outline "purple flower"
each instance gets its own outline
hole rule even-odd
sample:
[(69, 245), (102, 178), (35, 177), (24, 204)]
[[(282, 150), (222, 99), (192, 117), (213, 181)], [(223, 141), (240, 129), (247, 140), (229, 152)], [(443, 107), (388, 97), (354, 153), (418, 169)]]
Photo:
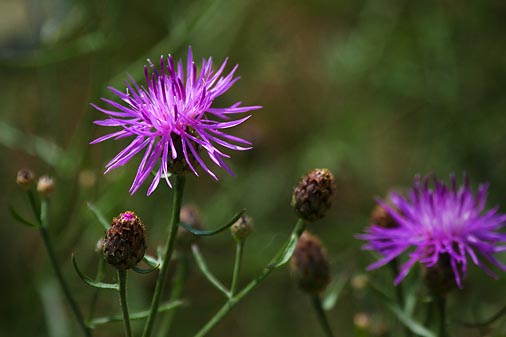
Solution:
[[(485, 211), (488, 184), (480, 185), (476, 194), (471, 191), (467, 176), (463, 186), (457, 187), (455, 176), (451, 175), (451, 186), (447, 186), (436, 178), (425, 177), (421, 185), (419, 176), (415, 177), (414, 186), (407, 198), (395, 193), (391, 193), (389, 202), (378, 200), (379, 204), (393, 217), (398, 226), (391, 228), (386, 228), (373, 224), (366, 230), (366, 234), (358, 235), (358, 238), (368, 241), (363, 248), (376, 251), (382, 255), (381, 259), (368, 267), (368, 271), (380, 267), (396, 258), (404, 252), (409, 251), (408, 260), (401, 266), (399, 274), (394, 281), (396, 285), (401, 282), (415, 263), (420, 261), (426, 268), (434, 267), (440, 259), (448, 257), (457, 285), (462, 289), (462, 282), (466, 272), (468, 258), (494, 278), (493, 272), (483, 263), (483, 259), (505, 271), (506, 266), (498, 261), (493, 254), (506, 250), (504, 246), (497, 245), (506, 241), (506, 234), (501, 232), (506, 216), (497, 212), (498, 207)], [(433, 180), (434, 188), (429, 187), (429, 180)]]
[(226, 134), (224, 130), (238, 125), (249, 119), (250, 115), (240, 118), (230, 118), (237, 114), (244, 113), (261, 108), (260, 106), (243, 106), (238, 102), (229, 107), (223, 108), (211, 107), (214, 100), (228, 90), (240, 77), (234, 77), (237, 65), (226, 76), (222, 75), (227, 62), (227, 58), (217, 71), (213, 71), (212, 58), (202, 60), (202, 66), (199, 73), (193, 60), (191, 48), (189, 48), (185, 72), (181, 59), (176, 65), (171, 55), (165, 59), (162, 55), (159, 70), (148, 59), (149, 67), (144, 67), (146, 87), (139, 86), (130, 75), (130, 82), (125, 81), (126, 89), (125, 93), (111, 87), (108, 88), (121, 100), (121, 104), (105, 98), (101, 98), (114, 109), (109, 110), (90, 104), (96, 109), (108, 115), (108, 119), (95, 121), (96, 125), (120, 127), (120, 130), (95, 139), (92, 144), (106, 140), (133, 137), (131, 143), (114, 157), (106, 166), (106, 173), (113, 169), (124, 165), (138, 153), (145, 151), (129, 193), (135, 193), (153, 171), (155, 176), (148, 190), (148, 196), (154, 191), (163, 177), (171, 188), (169, 173), (179, 174), (188, 169), (198, 176), (195, 166), (199, 165), (216, 180), (216, 176), (207, 166), (199, 153), (204, 149), (211, 161), (231, 174), (234, 174), (222, 159), (230, 157), (219, 148), (243, 151), (251, 149), (251, 143), (241, 138)]

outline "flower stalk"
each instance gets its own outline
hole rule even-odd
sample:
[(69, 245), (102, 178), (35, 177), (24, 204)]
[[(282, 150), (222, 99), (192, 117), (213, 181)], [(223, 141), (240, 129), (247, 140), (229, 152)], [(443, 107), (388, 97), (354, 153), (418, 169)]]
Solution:
[(119, 291), (120, 303), (122, 311), (123, 318), (123, 322), (125, 333), (125, 337), (132, 337), (132, 334), (129, 315), (126, 295), (127, 279), (127, 269), (117, 269), (117, 272), (119, 284)]
[(175, 191), (173, 200), (171, 221), (170, 221), (167, 240), (163, 260), (158, 279), (157, 279), (150, 309), (150, 314), (145, 325), (144, 331), (142, 337), (149, 337), (151, 333), (158, 310), (158, 308), (163, 290), (165, 287), (168, 269), (172, 255), (175, 240), (177, 232), (177, 228), (179, 220), (185, 181), (184, 175), (177, 175), (174, 188)]
[(324, 332), (326, 337), (334, 337), (334, 336), (327, 318), (323, 309), (320, 297), (316, 294), (314, 294), (311, 298), (312, 303), (314, 308), (317, 315), (318, 320)]
[(231, 286), (230, 291), (230, 296), (232, 297), (236, 294), (237, 290), (238, 281), (240, 273), (242, 262), (243, 253), (246, 240), (241, 240), (236, 242), (236, 250), (234, 266)]
[[(40, 213), (38, 218), (40, 223), (39, 230), (51, 264), (59, 283), (79, 325), (83, 333), (86, 337), (90, 337), (92, 336), (90, 328), (86, 325), (83, 314), (82, 314), (62, 273), (47, 230), (48, 226), (47, 215), (48, 203), (47, 199), (43, 198), (41, 199)], [(32, 203), (32, 207), (35, 207), (36, 203)], [(32, 211), (36, 212), (37, 208)]]
[(288, 262), (289, 258), (293, 253), (296, 242), (293, 242), (294, 237), (297, 241), (305, 228), (305, 220), (299, 219), (286, 245), (293, 244), (293, 249), (289, 250), (287, 255), (286, 247), (277, 254), (266, 267), (262, 270), (260, 274), (239, 292), (237, 294), (230, 296), (223, 306), (218, 311), (193, 337), (202, 337), (206, 335), (233, 309), (235, 305), (241, 301), (245, 297), (263, 281), (272, 271)]

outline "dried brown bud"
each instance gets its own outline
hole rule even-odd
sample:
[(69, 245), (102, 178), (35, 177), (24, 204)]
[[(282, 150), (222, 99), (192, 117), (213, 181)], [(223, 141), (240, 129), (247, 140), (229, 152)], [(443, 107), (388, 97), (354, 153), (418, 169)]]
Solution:
[(28, 169), (22, 169), (17, 172), (16, 183), (22, 187), (26, 189), (28, 189), (32, 186), (34, 179), (34, 175), (32, 171)]
[(398, 227), (397, 223), (387, 210), (381, 205), (378, 204), (374, 209), (371, 215), (371, 223), (378, 226), (385, 228), (393, 228)]
[(232, 236), (233, 236), (235, 240), (239, 242), (244, 240), (252, 233), (254, 229), (253, 222), (252, 218), (246, 215), (242, 215), (230, 228)]
[(432, 294), (438, 296), (444, 296), (449, 292), (457, 287), (453, 270), (451, 266), (450, 258), (448, 254), (441, 254), (438, 261), (434, 266), (428, 268), (421, 264), (422, 271), (422, 275), (424, 283)]
[(37, 190), (39, 194), (45, 197), (49, 196), (54, 192), (55, 188), (54, 180), (50, 177), (46, 175), (40, 177), (37, 183)]
[(295, 209), (299, 217), (309, 222), (313, 222), (324, 217), (331, 206), (331, 203), (335, 188), (334, 178), (331, 172), (327, 169), (314, 169), (301, 179), (299, 183), (295, 188), (293, 192), (291, 204)]
[(291, 269), (291, 274), (298, 284), (300, 289), (310, 294), (317, 294), (325, 290), (330, 280), (330, 268), (325, 249), (319, 239), (315, 236), (305, 231), (301, 236), (297, 244), (294, 254), (291, 259), (290, 265)]
[[(202, 228), (202, 222), (201, 218), (200, 213), (197, 207), (193, 205), (186, 205), (181, 208), (180, 213), (180, 222), (187, 224), (196, 229), (201, 230)], [(196, 235), (179, 226), (176, 238), (176, 248), (180, 250), (184, 250), (188, 248), (200, 238)]]
[(107, 231), (103, 250), (106, 261), (112, 265), (119, 269), (127, 269), (133, 267), (143, 259), (146, 247), (145, 228), (140, 219), (133, 211), (126, 211), (113, 219), (110, 229)]

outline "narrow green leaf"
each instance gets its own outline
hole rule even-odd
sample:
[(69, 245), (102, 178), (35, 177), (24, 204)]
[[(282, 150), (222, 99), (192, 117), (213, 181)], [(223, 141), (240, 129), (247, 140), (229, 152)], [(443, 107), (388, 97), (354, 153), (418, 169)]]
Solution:
[(102, 212), (93, 204), (91, 202), (87, 202), (87, 206), (89, 210), (93, 213), (101, 225), (103, 226), (106, 231), (110, 228), (110, 224), (106, 219)]
[(93, 287), (103, 289), (110, 289), (119, 290), (119, 284), (115, 283), (107, 283), (96, 281), (84, 275), (79, 269), (76, 262), (75, 257), (76, 256), (72, 255), (72, 259), (73, 265), (79, 277), (87, 284)]
[(136, 266), (132, 267), (131, 269), (136, 272), (140, 274), (147, 274), (152, 272), (158, 269), (159, 269), (160, 265), (158, 263), (156, 266), (148, 269), (143, 269)]
[(391, 304), (387, 304), (388, 308), (393, 312), (402, 323), (414, 333), (420, 336), (425, 337), (436, 337), (436, 334), (426, 328), (420, 323), (414, 319), (409, 315), (408, 315), (397, 306)]
[(322, 304), (323, 310), (327, 311), (331, 310), (335, 305), (349, 277), (341, 275), (341, 276), (335, 278), (335, 279), (328, 288), (328, 289), (323, 296)]
[[(118, 314), (113, 316), (101, 317), (92, 319), (88, 324), (91, 328), (93, 328), (98, 325), (110, 323), (115, 322), (123, 321), (123, 314)], [(185, 304), (185, 302), (181, 300), (177, 300), (175, 301), (171, 301), (160, 305), (157, 312), (163, 312), (171, 310), (181, 306)], [(130, 320), (137, 320), (145, 318), (149, 316), (151, 310), (146, 310), (130, 314)]]
[(277, 268), (282, 266), (288, 262), (292, 256), (295, 250), (297, 243), (305, 228), (305, 224), (303, 220), (299, 219), (288, 241), (283, 248), (269, 264), (267, 268)]
[(247, 210), (243, 209), (234, 216), (228, 223), (221, 227), (217, 229), (211, 230), (199, 230), (194, 228), (187, 224), (183, 223), (179, 223), (179, 225), (187, 230), (192, 233), (199, 236), (210, 236), (218, 233), (228, 228), (234, 224), (246, 211)]
[(158, 259), (151, 256), (147, 254), (145, 254), (142, 260), (152, 268), (158, 268), (161, 264), (162, 263), (161, 259), (158, 258)]
[(197, 265), (201, 271), (204, 275), (210, 282), (213, 285), (219, 290), (225, 294), (228, 297), (230, 294), (229, 290), (225, 288), (221, 282), (212, 274), (207, 265), (199, 250), (197, 245), (192, 245), (192, 251), (196, 261)]
[(38, 225), (35, 224), (26, 219), (22, 216), (15, 210), (13, 206), (9, 205), (8, 207), (9, 211), (13, 217), (15, 219), (22, 224), (26, 225), (26, 226), (34, 228), (38, 228)]

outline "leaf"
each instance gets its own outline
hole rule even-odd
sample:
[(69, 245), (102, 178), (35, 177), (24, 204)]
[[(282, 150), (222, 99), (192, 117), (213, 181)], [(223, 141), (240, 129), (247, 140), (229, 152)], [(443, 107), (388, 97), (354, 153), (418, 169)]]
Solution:
[(215, 287), (222, 292), (228, 297), (230, 294), (229, 290), (225, 288), (221, 282), (212, 274), (208, 267), (199, 250), (197, 245), (192, 245), (192, 251), (196, 261), (198, 267), (204, 275), (210, 282)]
[(9, 205), (8, 208), (11, 214), (14, 218), (15, 219), (22, 224), (26, 225), (26, 226), (34, 228), (38, 228), (38, 225), (33, 223), (26, 219), (22, 216), (15, 210), (13, 206)]
[(157, 265), (151, 268), (147, 269), (143, 269), (136, 266), (132, 267), (131, 269), (136, 272), (140, 274), (147, 274), (152, 272), (158, 269), (159, 269), (160, 265), (158, 263)]
[(78, 267), (75, 259), (75, 255), (72, 255), (72, 259), (73, 265), (79, 277), (87, 284), (93, 287), (103, 289), (112, 289), (120, 291), (119, 290), (119, 284), (117, 283), (107, 283), (96, 281), (86, 276), (80, 271)]
[(110, 224), (106, 219), (102, 212), (93, 204), (91, 202), (87, 202), (87, 206), (89, 210), (93, 213), (101, 225), (103, 226), (106, 231), (110, 228)]
[(145, 254), (143, 258), (143, 261), (147, 264), (152, 268), (158, 268), (161, 264), (161, 259), (157, 259), (147, 254)]
[(420, 323), (407, 314), (398, 307), (392, 304), (387, 304), (388, 308), (393, 312), (402, 323), (414, 333), (420, 336), (425, 337), (437, 337), (433, 332), (426, 328)]
[[(92, 319), (88, 324), (92, 328), (98, 325), (114, 322), (123, 321), (123, 314), (118, 314), (116, 315), (96, 318)], [(171, 310), (181, 306), (185, 304), (185, 302), (180, 300), (172, 301), (160, 305), (157, 312), (163, 312)], [(140, 312), (132, 313), (131, 312), (129, 316), (130, 320), (137, 320), (145, 318), (149, 316), (151, 310), (145, 310)]]
[(322, 306), (325, 311), (331, 310), (335, 305), (347, 281), (348, 277), (344, 276), (338, 276), (332, 283), (329, 287), (325, 294), (323, 295)]
[(282, 266), (288, 262), (292, 256), (295, 250), (298, 241), (304, 230), (305, 225), (303, 220), (299, 219), (291, 235), (289, 240), (284, 247), (269, 264), (267, 268), (277, 268)]
[(179, 226), (183, 227), (183, 228), (192, 233), (195, 235), (202, 236), (210, 236), (218, 233), (226, 229), (234, 224), (246, 211), (246, 209), (243, 209), (234, 216), (228, 223), (221, 227), (213, 230), (199, 230), (194, 228), (187, 224), (183, 223), (179, 223)]

